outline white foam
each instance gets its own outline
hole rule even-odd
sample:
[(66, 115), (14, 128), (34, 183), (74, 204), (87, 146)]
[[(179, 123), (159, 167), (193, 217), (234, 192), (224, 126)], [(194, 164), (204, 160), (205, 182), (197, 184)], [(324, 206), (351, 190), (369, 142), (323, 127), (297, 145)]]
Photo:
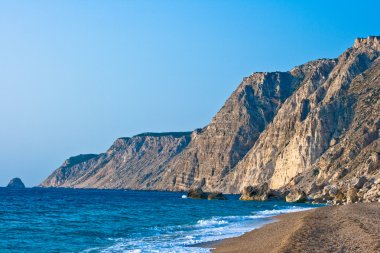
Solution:
[(274, 210), (276, 209), (271, 210), (267, 210), (259, 211), (254, 215), (252, 217), (260, 218), (271, 217), (276, 216), (282, 214), (295, 212), (304, 211), (312, 209), (312, 208), (303, 207), (291, 206), (289, 207), (284, 209)]
[(204, 220), (200, 220), (197, 222), (197, 226), (208, 226), (219, 225), (226, 224), (229, 222), (227, 221), (220, 217), (221, 218), (215, 217), (210, 218), (212, 219)]
[(304, 208), (293, 206), (285, 208), (253, 212), (250, 216), (235, 216), (213, 217), (209, 219), (203, 219), (192, 225), (191, 224), (179, 226), (157, 227), (151, 229), (155, 231), (153, 235), (142, 237), (121, 238), (113, 239), (114, 243), (111, 247), (101, 250), (102, 253), (114, 253), (118, 252), (139, 253), (175, 253), (199, 253), (210, 252), (209, 249), (194, 247), (188, 247), (195, 244), (239, 236), (247, 232), (260, 227), (275, 220), (269, 218), (271, 217), (286, 213), (308, 210), (312, 208)]

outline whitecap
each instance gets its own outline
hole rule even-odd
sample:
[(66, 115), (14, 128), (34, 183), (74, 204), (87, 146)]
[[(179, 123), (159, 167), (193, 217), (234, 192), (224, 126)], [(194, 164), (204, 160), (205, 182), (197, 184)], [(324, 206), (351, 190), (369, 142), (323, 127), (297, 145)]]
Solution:
[(312, 208), (292, 206), (276, 209), (252, 212), (252, 215), (242, 216), (216, 216), (209, 219), (200, 219), (194, 224), (176, 225), (178, 226), (156, 227), (152, 228), (153, 234), (131, 236), (130, 238), (117, 238), (112, 246), (106, 248), (101, 251), (103, 253), (114, 253), (118, 252), (139, 253), (175, 253), (179, 252), (184, 253), (201, 253), (210, 252), (209, 249), (194, 247), (189, 247), (191, 245), (233, 237), (239, 236), (247, 232), (260, 227), (264, 225), (276, 221), (270, 217), (287, 213), (307, 210)]

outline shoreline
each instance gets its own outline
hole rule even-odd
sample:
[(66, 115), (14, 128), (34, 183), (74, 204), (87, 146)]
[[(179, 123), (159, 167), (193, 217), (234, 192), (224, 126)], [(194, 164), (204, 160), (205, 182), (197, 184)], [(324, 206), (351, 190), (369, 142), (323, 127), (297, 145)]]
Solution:
[[(267, 217), (272, 220), (262, 226), (254, 229), (236, 237), (227, 238), (214, 241), (207, 242), (194, 245), (196, 247), (200, 247), (210, 249), (210, 252), (214, 253), (223, 252), (271, 252), (277, 247), (275, 247), (277, 243), (272, 241), (271, 239), (280, 240), (284, 238), (278, 238), (285, 234), (281, 233), (277, 233), (277, 236), (274, 238), (269, 238), (268, 233), (273, 231), (273, 229), (278, 230), (278, 228), (292, 228), (292, 224), (288, 224), (292, 221), (306, 215), (305, 213), (316, 211), (314, 210), (323, 207), (318, 207), (308, 210), (295, 212), (282, 214), (271, 217)], [(250, 247), (254, 245), (254, 247)]]
[[(282, 214), (274, 216), (263, 218), (268, 220), (263, 224), (257, 227), (252, 228), (252, 230), (247, 231), (240, 235), (232, 237), (229, 237), (212, 241), (203, 242), (194, 244), (189, 246), (189, 247), (193, 247), (209, 249), (212, 251), (219, 245), (224, 243), (224, 241), (232, 239), (239, 238), (245, 235), (246, 234), (256, 230), (261, 229), (266, 226), (273, 223), (278, 222), (278, 218), (276, 217), (280, 217), (283, 215), (287, 215), (286, 214)], [(301, 212), (305, 212), (303, 211), (298, 211)], [(304, 211), (308, 211), (310, 210), (306, 210)], [(291, 213), (286, 213), (289, 214)]]
[(208, 248), (214, 253), (240, 253), (289, 252), (366, 252), (371, 253), (380, 251), (380, 203), (360, 203), (343, 206), (327, 206), (304, 211), (284, 214), (272, 217), (275, 221), (246, 233), (238, 237), (229, 238), (195, 245), (198, 247)]

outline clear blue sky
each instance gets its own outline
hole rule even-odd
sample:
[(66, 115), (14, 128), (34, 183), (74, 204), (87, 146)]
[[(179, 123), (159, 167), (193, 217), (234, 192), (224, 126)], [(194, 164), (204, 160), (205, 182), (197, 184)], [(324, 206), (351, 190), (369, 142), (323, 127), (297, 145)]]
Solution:
[(380, 34), (379, 1), (163, 1), (96, 1), (92, 0), (32, 1), (0, 0), (0, 185), (4, 185), (13, 177), (21, 177), (28, 186), (37, 185), (68, 157), (82, 153), (103, 153), (117, 137), (129, 136), (148, 131), (179, 131), (192, 130), (207, 124), (244, 77), (256, 71), (288, 70), (307, 61), (319, 58), (333, 58), (352, 45), (355, 38)]

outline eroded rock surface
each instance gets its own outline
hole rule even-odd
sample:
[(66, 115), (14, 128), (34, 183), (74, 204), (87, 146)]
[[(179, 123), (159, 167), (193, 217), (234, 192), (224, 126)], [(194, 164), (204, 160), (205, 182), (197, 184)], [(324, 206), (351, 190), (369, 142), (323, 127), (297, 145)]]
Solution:
[[(271, 189), (295, 189), (299, 188), (307, 192), (316, 185), (336, 185), (345, 197), (353, 180), (359, 180), (363, 175), (371, 182), (380, 177), (379, 157), (380, 151), (379, 133), (380, 121), (380, 66), (378, 36), (357, 40), (354, 47), (350, 48), (326, 68), (327, 62), (314, 68), (311, 75), (283, 104), (272, 121), (258, 139), (253, 147), (239, 163), (230, 177), (231, 185), (240, 185), (240, 192), (247, 185), (256, 185), (268, 182)], [(291, 71), (298, 71), (303, 67), (298, 67)], [(358, 182), (357, 187), (365, 182)], [(227, 188), (232, 187), (227, 184)]]
[(240, 200), (250, 200), (263, 201), (268, 200), (270, 196), (269, 197), (270, 192), (268, 191), (270, 191), (267, 183), (264, 183), (264, 184), (257, 186), (248, 186), (243, 189), (243, 192), (240, 198)]
[(183, 150), (189, 143), (191, 139), (189, 131), (184, 133), (148, 133), (135, 136), (131, 138), (118, 138), (105, 154), (93, 155), (82, 155), (70, 158), (40, 185), (44, 187), (64, 187), (85, 188), (130, 189), (149, 189), (154, 182), (159, 178), (169, 161)]
[(286, 195), (286, 201), (289, 202), (305, 202), (306, 200), (306, 195), (304, 191), (297, 189), (295, 189), (291, 191)]
[(200, 199), (217, 200), (227, 200), (227, 198), (220, 192), (205, 192), (200, 188), (193, 188), (188, 192), (187, 197), (195, 199)]
[[(146, 134), (129, 138), (119, 138), (105, 154), (83, 156), (71, 158), (42, 183), (42, 186), (67, 187), (146, 189), (161, 190), (178, 190), (187, 191), (192, 188), (200, 188), (206, 191), (218, 191), (228, 193), (241, 193), (251, 187), (261, 188), (266, 185), (268, 192), (275, 190), (285, 196), (285, 192), (303, 191), (308, 199), (318, 201), (342, 203), (352, 200), (352, 189), (356, 189), (357, 201), (379, 201), (380, 155), (379, 131), (380, 127), (380, 50), (379, 37), (358, 38), (352, 46), (336, 59), (322, 59), (306, 63), (286, 72), (263, 72), (255, 73), (244, 79), (208, 125), (191, 133)], [(257, 199), (266, 199), (265, 193)]]

